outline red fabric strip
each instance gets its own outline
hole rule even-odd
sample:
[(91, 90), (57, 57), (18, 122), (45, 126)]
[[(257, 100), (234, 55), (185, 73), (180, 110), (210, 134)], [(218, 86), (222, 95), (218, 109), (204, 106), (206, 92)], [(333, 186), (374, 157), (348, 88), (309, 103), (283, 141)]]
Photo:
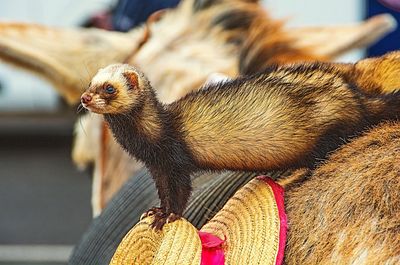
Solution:
[(268, 184), (272, 189), (276, 202), (278, 210), (280, 222), (279, 243), (278, 251), (275, 265), (281, 265), (283, 262), (285, 246), (286, 242), (287, 226), (288, 226), (287, 221), (287, 217), (285, 212), (284, 203), (284, 190), (280, 185), (276, 183), (270, 178), (266, 176), (259, 176), (258, 179), (262, 180)]
[(225, 263), (225, 259), (224, 252), (222, 246), (224, 242), (225, 241), (216, 236), (212, 234), (205, 232), (198, 231), (199, 236), (202, 243), (202, 248), (201, 265), (224, 265)]

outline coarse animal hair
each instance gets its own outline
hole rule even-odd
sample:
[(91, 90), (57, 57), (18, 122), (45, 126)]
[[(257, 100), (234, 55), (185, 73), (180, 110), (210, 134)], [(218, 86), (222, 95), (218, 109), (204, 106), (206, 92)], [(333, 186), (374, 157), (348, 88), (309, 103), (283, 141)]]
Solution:
[[(400, 113), (400, 91), (396, 91), (398, 82), (385, 78), (378, 84), (381, 89), (391, 86), (392, 94), (372, 93), (362, 87), (365, 82), (379, 81), (373, 76), (369, 79), (355, 77), (351, 75), (355, 70), (368, 71), (369, 66), (376, 69), (384, 66), (389, 77), (396, 78), (400, 67), (400, 61), (397, 52), (379, 58), (363, 60), (356, 64), (308, 63), (287, 66), (273, 67), (264, 72), (247, 77), (242, 77), (228, 82), (209, 85), (198, 91), (190, 93), (181, 99), (168, 105), (159, 102), (152, 87), (143, 74), (135, 68), (125, 65), (111, 65), (99, 71), (82, 97), (84, 107), (96, 113), (103, 114), (117, 140), (125, 150), (145, 164), (151, 172), (155, 180), (162, 206), (157, 212), (154, 225), (159, 229), (167, 220), (172, 221), (183, 213), (191, 191), (191, 176), (195, 171), (210, 170), (260, 171), (306, 167), (313, 168), (330, 152), (345, 142), (349, 137), (353, 137), (369, 126), (375, 125), (384, 120), (397, 119)], [(113, 88), (111, 92), (107, 91), (108, 86)]]
[[(72, 104), (77, 102), (81, 93), (99, 68), (115, 62), (122, 62), (129, 57), (129, 63), (137, 65), (148, 75), (150, 80), (158, 90), (158, 97), (163, 102), (171, 102), (198, 88), (212, 72), (219, 72), (232, 77), (239, 73), (239, 65), (243, 72), (251, 73), (263, 70), (266, 65), (283, 62), (303, 61), (310, 57), (319, 58), (331, 58), (342, 54), (356, 47), (364, 47), (378, 39), (395, 27), (394, 19), (387, 15), (376, 16), (356, 25), (324, 27), (296, 28), (285, 27), (282, 22), (270, 18), (257, 1), (236, 0), (230, 1), (202, 1), (184, 0), (176, 9), (168, 11), (158, 22), (149, 24), (150, 37), (143, 45), (143, 37), (146, 27), (139, 27), (127, 33), (112, 32), (95, 29), (73, 29), (55, 28), (33, 24), (0, 22), (0, 59), (34, 73), (49, 80), (65, 99)], [(84, 147), (86, 142), (92, 142), (90, 131), (86, 134), (81, 130), (77, 130), (75, 149), (73, 153), (75, 163), (81, 167), (94, 163), (93, 183), (96, 187), (93, 196), (102, 200), (93, 199), (93, 208), (94, 216), (98, 214), (112, 195), (141, 165), (129, 157), (110, 137), (110, 133), (102, 124), (95, 132), (100, 132), (98, 153), (94, 155), (91, 151)], [(234, 14), (246, 18), (243, 24), (238, 20), (227, 14)], [(93, 157), (94, 161), (88, 161), (88, 157)], [(81, 127), (78, 120), (76, 127)]]
[(399, 194), (400, 186), (400, 122), (390, 122), (379, 125), (332, 154), (329, 159), (312, 173), (304, 176), (305, 181), (298, 185), (286, 188), (285, 203), (289, 226), (285, 257), (285, 264), (399, 264), (400, 260), (400, 198)]

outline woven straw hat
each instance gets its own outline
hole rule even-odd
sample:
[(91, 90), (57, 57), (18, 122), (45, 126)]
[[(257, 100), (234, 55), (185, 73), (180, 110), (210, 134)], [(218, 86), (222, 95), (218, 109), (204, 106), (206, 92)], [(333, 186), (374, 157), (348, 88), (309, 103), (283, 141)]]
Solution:
[[(214, 235), (223, 241), (221, 248), (225, 256), (225, 264), (281, 264), (283, 257), (283, 251), (285, 243), (286, 229), (286, 217), (283, 210), (283, 189), (267, 177), (258, 177), (251, 181), (238, 191), (214, 217), (200, 231)], [(200, 239), (197, 229), (184, 219), (179, 220), (165, 225), (162, 231), (156, 232), (149, 226), (153, 219), (149, 216), (134, 226), (121, 242), (112, 259), (110, 264), (115, 265), (142, 264), (160, 264), (171, 265), (176, 264), (189, 265), (210, 264), (201, 259), (206, 245)]]

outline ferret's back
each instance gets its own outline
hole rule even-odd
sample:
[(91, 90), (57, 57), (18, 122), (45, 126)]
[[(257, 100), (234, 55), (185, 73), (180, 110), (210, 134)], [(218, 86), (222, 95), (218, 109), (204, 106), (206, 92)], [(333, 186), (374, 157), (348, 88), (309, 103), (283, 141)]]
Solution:
[(245, 77), (222, 84), (213, 85), (191, 94), (170, 106), (180, 112), (186, 141), (200, 164), (207, 163), (212, 163), (211, 167), (241, 170), (251, 169), (258, 170), (282, 167), (282, 161), (286, 164), (299, 160), (299, 156), (309, 153), (323, 134), (339, 121), (359, 120), (358, 103), (348, 85), (335, 70), (332, 66), (323, 64), (306, 65), (271, 69), (265, 72), (249, 77)]

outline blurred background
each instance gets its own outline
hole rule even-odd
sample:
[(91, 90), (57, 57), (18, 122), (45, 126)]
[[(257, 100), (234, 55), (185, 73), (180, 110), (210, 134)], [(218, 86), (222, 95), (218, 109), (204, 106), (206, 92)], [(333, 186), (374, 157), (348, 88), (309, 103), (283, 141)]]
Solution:
[[(91, 181), (89, 172), (79, 172), (72, 163), (71, 156), (73, 125), (76, 119), (76, 111), (66, 105), (48, 83), (32, 75), (0, 63), (0, 260), (0, 264), (65, 264), (73, 245), (77, 242), (92, 219), (90, 200), (91, 188)], [(99, 0), (57, 0), (53, 1), (37, 0), (22, 0), (4, 1), (0, 2), (0, 20), (29, 22), (62, 27), (75, 27), (79, 25), (92, 14), (100, 10), (109, 8), (113, 1)]]
[[(66, 264), (70, 251), (90, 223), (92, 214), (90, 203), (91, 181), (89, 172), (79, 172), (72, 163), (70, 156), (72, 144), (73, 124), (77, 116), (76, 111), (67, 106), (49, 84), (27, 73), (0, 63), (0, 264)], [(265, 0), (264, 4), (274, 18), (287, 18), (289, 25), (297, 26), (310, 25), (332, 25), (352, 23), (373, 15), (391, 11), (375, 1), (353, 0), (326, 1), (312, 0), (297, 1), (289, 0)], [(16, 0), (10, 1), (0, 0), (0, 20), (31, 22), (47, 25), (65, 27), (74, 27), (91, 24), (93, 15), (116, 6), (117, 1), (107, 0)], [(393, 33), (368, 50), (357, 51), (341, 59), (345, 61), (353, 61), (367, 54), (378, 55), (394, 48), (394, 39), (400, 40), (399, 31)], [(125, 21), (120, 13), (125, 10), (122, 4), (114, 13), (123, 19), (113, 20), (114, 28), (124, 31), (134, 24), (132, 21)], [(143, 13), (141, 9), (136, 9), (139, 15)], [(399, 13), (392, 12), (396, 17)]]

